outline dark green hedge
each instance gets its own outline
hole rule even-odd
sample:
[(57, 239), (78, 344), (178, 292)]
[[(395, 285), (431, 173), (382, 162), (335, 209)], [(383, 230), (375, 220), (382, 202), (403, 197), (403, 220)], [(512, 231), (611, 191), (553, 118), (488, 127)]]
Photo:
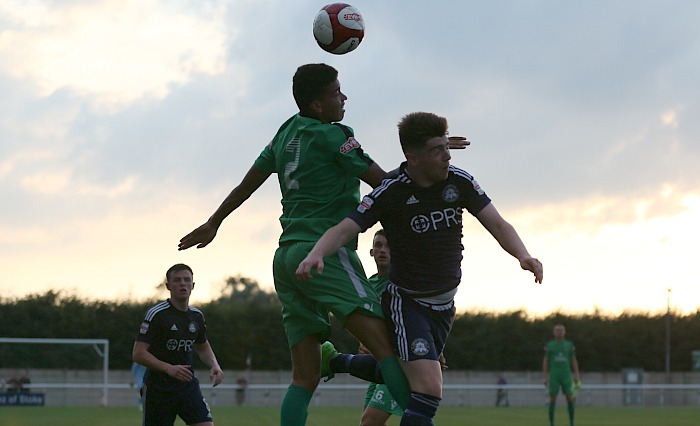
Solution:
[[(551, 337), (552, 327), (558, 323), (566, 324), (568, 337), (575, 343), (582, 371), (617, 371), (626, 367), (638, 367), (650, 371), (663, 371), (665, 363), (665, 315), (627, 314), (611, 317), (598, 314), (570, 315), (555, 313), (543, 318), (530, 318), (520, 311), (504, 313), (465, 313), (457, 316), (445, 353), (451, 369), (491, 370), (540, 370), (543, 344)], [(0, 333), (2, 337), (101, 338), (110, 339), (110, 369), (129, 369), (133, 342), (144, 313), (157, 300), (138, 302), (114, 302), (82, 300), (76, 297), (50, 291), (41, 295), (33, 295), (20, 299), (0, 299)], [(254, 370), (290, 369), (289, 354), (281, 320), (280, 307), (275, 295), (261, 290), (256, 281), (243, 277), (230, 277), (221, 298), (199, 307), (206, 315), (209, 339), (224, 369), (246, 369), (246, 360), (249, 356)], [(101, 361), (89, 348), (75, 346), (21, 345), (0, 344), (0, 364), (4, 368), (99, 368)], [(691, 351), (700, 349), (700, 312), (685, 316), (673, 315), (671, 327), (671, 368), (675, 371), (691, 370)], [(357, 347), (356, 341), (335, 324), (332, 339), (340, 351), (353, 352)]]

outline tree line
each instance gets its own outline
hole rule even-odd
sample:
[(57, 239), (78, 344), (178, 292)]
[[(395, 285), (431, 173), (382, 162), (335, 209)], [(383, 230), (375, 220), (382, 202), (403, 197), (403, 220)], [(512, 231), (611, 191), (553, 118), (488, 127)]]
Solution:
[[(523, 310), (504, 313), (466, 312), (457, 315), (445, 352), (451, 370), (507, 371), (540, 370), (544, 343), (551, 339), (553, 325), (561, 323), (567, 327), (567, 337), (574, 342), (583, 371), (618, 371), (623, 368), (642, 368), (647, 371), (665, 371), (666, 314), (625, 313), (618, 316), (607, 316), (599, 313), (571, 315), (557, 312), (541, 318), (530, 318)], [(53, 291), (17, 299), (0, 299), (1, 337), (20, 337), (110, 339), (110, 369), (130, 369), (132, 346), (144, 314), (158, 300), (142, 301), (91, 301)], [(280, 306), (275, 294), (261, 289), (256, 281), (245, 277), (229, 277), (221, 297), (198, 307), (205, 313), (209, 339), (223, 369), (287, 370), (291, 368), (287, 343), (282, 324)], [(90, 348), (74, 345), (0, 344), (0, 367), (5, 368), (48, 368), (87, 369), (100, 368), (102, 361)], [(671, 370), (688, 372), (692, 367), (691, 352), (700, 349), (700, 310), (692, 315), (671, 315)], [(340, 351), (352, 353), (357, 350), (357, 341), (334, 322), (331, 339)]]

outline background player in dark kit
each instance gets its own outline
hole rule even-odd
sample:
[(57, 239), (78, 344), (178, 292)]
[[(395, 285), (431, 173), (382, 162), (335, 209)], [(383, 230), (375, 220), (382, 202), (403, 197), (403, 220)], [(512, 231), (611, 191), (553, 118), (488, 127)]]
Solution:
[(188, 425), (213, 426), (211, 412), (202, 395), (193, 367), (193, 352), (197, 352), (198, 356), (210, 369), (210, 378), (215, 387), (223, 380), (223, 374), (206, 335), (206, 325), (203, 312), (189, 305), (189, 298), (195, 285), (191, 268), (183, 264), (176, 264), (166, 272), (166, 286), (170, 293), (169, 299), (155, 305), (147, 311), (136, 339), (133, 350), (133, 361), (147, 367), (142, 389), (143, 405), (143, 425), (173, 425), (177, 415)]

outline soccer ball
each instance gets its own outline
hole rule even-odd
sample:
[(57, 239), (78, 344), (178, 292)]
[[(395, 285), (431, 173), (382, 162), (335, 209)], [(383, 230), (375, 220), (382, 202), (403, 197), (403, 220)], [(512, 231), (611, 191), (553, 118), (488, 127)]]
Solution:
[(319, 46), (324, 50), (333, 54), (345, 54), (356, 49), (362, 40), (364, 35), (364, 20), (358, 9), (348, 4), (342, 3), (332, 3), (322, 8), (317, 14), (314, 20), (313, 27), (313, 34)]

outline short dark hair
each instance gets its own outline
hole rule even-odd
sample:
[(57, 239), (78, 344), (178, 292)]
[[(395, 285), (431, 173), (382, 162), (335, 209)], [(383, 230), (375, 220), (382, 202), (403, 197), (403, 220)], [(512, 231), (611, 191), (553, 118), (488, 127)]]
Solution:
[(189, 271), (193, 276), (193, 272), (191, 268), (187, 265), (182, 263), (179, 263), (172, 266), (167, 270), (166, 275), (166, 282), (170, 282), (169, 281), (171, 274), (184, 270), (185, 270)]
[(384, 236), (386, 239), (386, 235), (385, 232), (383, 228), (380, 228), (375, 232), (374, 237), (378, 236), (379, 235)]
[(321, 63), (316, 64), (308, 64), (300, 66), (297, 70), (293, 78), (293, 95), (300, 112), (305, 112), (309, 109), (309, 105), (312, 101), (320, 99), (325, 89), (337, 79), (338, 71), (331, 66)]
[(398, 124), (399, 136), (400, 141), (403, 151), (405, 152), (420, 148), (430, 139), (446, 135), (448, 127), (446, 118), (427, 112), (414, 112), (404, 116)]

